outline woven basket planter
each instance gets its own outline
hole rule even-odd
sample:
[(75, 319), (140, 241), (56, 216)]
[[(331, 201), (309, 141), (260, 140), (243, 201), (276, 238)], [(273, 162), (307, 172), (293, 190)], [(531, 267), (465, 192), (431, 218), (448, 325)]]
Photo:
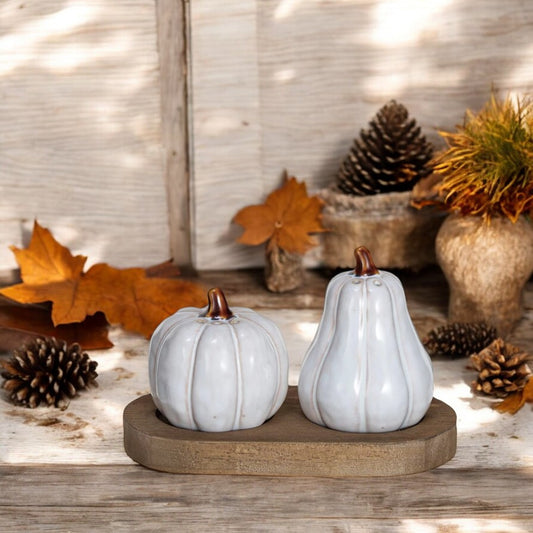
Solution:
[(323, 235), (323, 261), (326, 266), (337, 268), (349, 268), (354, 266), (353, 250), (359, 246), (365, 246), (372, 252), (376, 265), (380, 268), (408, 268), (416, 270), (428, 265), (436, 263), (435, 250), (435, 241), (436, 235), (445, 217), (444, 213), (428, 210), (419, 211), (409, 205), (411, 191), (386, 193), (368, 196), (351, 196), (336, 192), (330, 189), (321, 190), (319, 194), (325, 203), (322, 213), (323, 224), (329, 231)]

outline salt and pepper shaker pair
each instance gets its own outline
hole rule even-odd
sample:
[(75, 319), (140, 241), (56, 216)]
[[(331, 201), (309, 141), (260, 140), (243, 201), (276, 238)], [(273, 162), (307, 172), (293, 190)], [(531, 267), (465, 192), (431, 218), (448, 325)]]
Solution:
[[(366, 247), (355, 249), (356, 269), (338, 274), (328, 284), (322, 317), (315, 336), (306, 354), (298, 382), (299, 402), (305, 416), (314, 423), (341, 431), (371, 433), (394, 431), (417, 424), (427, 412), (433, 396), (433, 376), (430, 359), (419, 339), (408, 313), (404, 292), (399, 279), (391, 273), (377, 270)], [(209, 290), (207, 309), (183, 308), (162, 322), (153, 334), (149, 351), (149, 375), (151, 392), (156, 406), (172, 425), (187, 429), (217, 432), (252, 428), (262, 424), (276, 413), (284, 401), (288, 388), (288, 354), (281, 334), (275, 323), (250, 309), (241, 307), (229, 308), (221, 288)]]

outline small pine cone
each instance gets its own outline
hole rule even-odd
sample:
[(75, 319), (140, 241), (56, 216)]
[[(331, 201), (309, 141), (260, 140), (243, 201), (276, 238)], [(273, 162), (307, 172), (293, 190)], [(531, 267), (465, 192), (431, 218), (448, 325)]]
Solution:
[(435, 328), (429, 332), (423, 343), (428, 352), (431, 356), (441, 355), (449, 357), (453, 359), (465, 357), (478, 352), (487, 346), (497, 338), (497, 330), (484, 322), (464, 323), (455, 322), (447, 325)]
[(483, 394), (503, 398), (512, 392), (519, 391), (523, 389), (529, 378), (531, 371), (526, 362), (529, 358), (528, 354), (519, 348), (505, 342), (500, 337), (478, 353), (470, 355), (470, 359), (474, 369), (478, 372), (478, 378), (471, 383), (472, 391)]
[(12, 357), (6, 361), (0, 361), (0, 367), (4, 368), (0, 374), (5, 380), (2, 385), (10, 394), (11, 400), (16, 404), (34, 408), (43, 403), (63, 409), (68, 408), (69, 400), (76, 395), (77, 391), (95, 383), (97, 362), (91, 361), (88, 355), (82, 352), (79, 344), (75, 343), (69, 346), (65, 341), (59, 341), (54, 338), (40, 338), (14, 351)]
[(414, 119), (410, 119), (406, 107), (393, 100), (380, 109), (374, 118), (370, 121), (368, 130), (361, 130), (359, 139), (355, 139), (350, 151), (341, 165), (336, 178), (336, 188), (344, 194), (355, 195), (370, 195), (387, 192), (411, 190), (418, 181), (431, 173), (430, 163), (433, 153), (433, 147), (421, 133), (421, 129)]

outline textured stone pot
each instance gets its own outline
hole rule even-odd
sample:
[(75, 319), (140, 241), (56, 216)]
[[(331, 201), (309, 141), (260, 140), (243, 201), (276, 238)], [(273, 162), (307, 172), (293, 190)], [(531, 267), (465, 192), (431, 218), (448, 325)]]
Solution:
[(318, 193), (325, 203), (322, 213), (322, 221), (328, 232), (322, 235), (324, 264), (330, 267), (354, 267), (353, 249), (359, 246), (364, 246), (372, 250), (376, 265), (380, 268), (408, 268), (419, 269), (427, 265), (436, 263), (435, 252), (435, 237), (440, 226), (445, 217), (443, 213), (430, 210), (417, 210), (410, 206), (411, 192), (396, 192), (356, 197), (336, 192), (330, 189), (326, 189)]
[(488, 223), (484, 222), (481, 217), (452, 215), (443, 222), (436, 239), (436, 252), (437, 260), (447, 279), (450, 289), (449, 312), (449, 320), (470, 322), (483, 320), (496, 327), (502, 337), (512, 331), (522, 315), (522, 294), (524, 286), (533, 271), (533, 225), (522, 217), (515, 223), (503, 217), (494, 218)]

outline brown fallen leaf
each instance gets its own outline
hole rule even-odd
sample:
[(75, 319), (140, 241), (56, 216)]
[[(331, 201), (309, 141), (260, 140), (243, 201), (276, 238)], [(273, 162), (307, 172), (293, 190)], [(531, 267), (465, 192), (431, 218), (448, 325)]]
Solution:
[(415, 184), (412, 190), (410, 204), (414, 207), (420, 209), (427, 206), (437, 206), (444, 207), (444, 198), (442, 195), (441, 188), (442, 176), (435, 173), (432, 173)]
[(302, 254), (318, 243), (308, 234), (312, 233), (326, 231), (321, 222), (322, 200), (316, 196), (308, 197), (305, 182), (298, 182), (296, 178), (287, 176), (283, 186), (269, 194), (264, 204), (244, 207), (234, 216), (234, 222), (244, 227), (244, 232), (238, 240), (241, 244), (258, 245), (268, 240), (268, 248), (279, 247), (287, 252)]
[(39, 306), (31, 305), (25, 306), (0, 303), (0, 352), (10, 352), (25, 343), (39, 337), (53, 337), (64, 340), (69, 344), (76, 342), (80, 344), (83, 350), (104, 349), (111, 348), (113, 344), (108, 337), (108, 324), (104, 315), (100, 313), (87, 317), (83, 322), (54, 326), (51, 319), (49, 306)]
[(148, 277), (144, 268), (118, 269), (103, 263), (93, 265), (87, 272), (83, 270), (87, 257), (79, 255), (74, 257), (68, 249), (56, 241), (49, 230), (40, 226), (36, 220), (30, 244), (26, 249), (12, 248), (20, 268), (22, 283), (1, 289), (0, 294), (15, 301), (26, 304), (52, 301), (52, 319), (54, 326), (82, 321), (88, 316), (102, 312), (111, 324), (119, 324), (131, 331), (137, 332), (149, 337), (160, 322), (181, 307), (205, 305), (205, 290), (196, 283), (175, 279)]
[(169, 260), (162, 263), (145, 268), (146, 277), (150, 277), (167, 278), (176, 277), (180, 275), (180, 269), (177, 265), (173, 264), (172, 260)]
[(523, 389), (511, 394), (501, 402), (495, 405), (494, 408), (495, 409), (502, 413), (508, 413), (514, 415), (524, 406), (526, 402), (533, 402), (533, 378), (530, 378)]

